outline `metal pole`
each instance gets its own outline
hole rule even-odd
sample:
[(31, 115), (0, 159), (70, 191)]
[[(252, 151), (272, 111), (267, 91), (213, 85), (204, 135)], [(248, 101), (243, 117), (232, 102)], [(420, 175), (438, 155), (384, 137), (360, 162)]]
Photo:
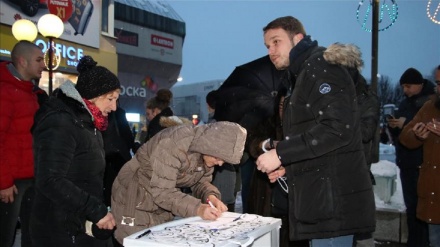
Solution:
[(378, 45), (379, 27), (378, 29), (379, 21), (379, 6), (380, 0), (373, 0), (372, 2), (373, 6), (372, 25), (372, 58), (371, 64), (372, 62), (371, 73), (371, 89), (375, 92), (377, 93), (378, 76)]
[(52, 79), (53, 75), (53, 63), (52, 65), (53, 57), (53, 49), (52, 51), (53, 44), (52, 46), (53, 38), (51, 37), (49, 37), (49, 69), (48, 67), (49, 73), (49, 85), (48, 92), (49, 90), (49, 95), (51, 95), (53, 90), (53, 83)]
[[(379, 27), (378, 29), (379, 23), (379, 6), (380, 0), (372, 0), (373, 7), (372, 24), (372, 41), (371, 74), (371, 90), (378, 95), (378, 57), (378, 45)], [(372, 146), (371, 148), (376, 150), (377, 155), (379, 152), (380, 141), (373, 141), (376, 140), (380, 140), (380, 124), (378, 121), (375, 136), (373, 139)], [(377, 158), (379, 157), (374, 157)]]

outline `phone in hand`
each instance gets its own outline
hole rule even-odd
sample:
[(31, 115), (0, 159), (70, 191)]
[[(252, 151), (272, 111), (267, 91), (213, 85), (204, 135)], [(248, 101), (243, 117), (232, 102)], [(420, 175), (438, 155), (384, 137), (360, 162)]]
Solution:
[(395, 117), (394, 116), (390, 114), (387, 114), (385, 115), (386, 119), (394, 119)]

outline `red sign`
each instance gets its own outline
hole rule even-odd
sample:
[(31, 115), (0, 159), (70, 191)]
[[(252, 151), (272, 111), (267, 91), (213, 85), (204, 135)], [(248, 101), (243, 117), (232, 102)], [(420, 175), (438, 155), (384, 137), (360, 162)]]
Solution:
[(71, 16), (73, 12), (73, 9), (72, 0), (48, 0), (48, 4), (47, 2), (48, 8), (50, 13), (58, 16), (63, 22), (63, 23), (67, 21)]
[(159, 46), (172, 49), (174, 48), (174, 43), (173, 39), (171, 39), (152, 34), (151, 37), (151, 44), (157, 46)]

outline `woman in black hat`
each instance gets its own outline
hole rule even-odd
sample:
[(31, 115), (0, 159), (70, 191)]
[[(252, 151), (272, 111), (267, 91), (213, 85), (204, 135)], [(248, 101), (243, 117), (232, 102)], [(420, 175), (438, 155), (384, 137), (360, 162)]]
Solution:
[(116, 104), (120, 91), (120, 84), (118, 78), (106, 68), (98, 65), (91, 57), (87, 56), (80, 60), (77, 68), (79, 75), (76, 85), (69, 81), (60, 86), (55, 95), (36, 113), (34, 125), (32, 129), (35, 166), (35, 182), (36, 192), (31, 219), (31, 237), (34, 246), (107, 246), (111, 245), (110, 237), (115, 226), (114, 218), (103, 201), (103, 177), (105, 166), (105, 160), (102, 136), (100, 132), (107, 128), (107, 117), (109, 113), (116, 110)]

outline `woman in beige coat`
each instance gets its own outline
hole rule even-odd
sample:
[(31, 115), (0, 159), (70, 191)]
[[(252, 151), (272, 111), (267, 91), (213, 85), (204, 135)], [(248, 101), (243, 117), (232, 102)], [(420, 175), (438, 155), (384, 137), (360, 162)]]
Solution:
[[(170, 221), (176, 216), (184, 217), (199, 216), (204, 219), (213, 220), (217, 219), (227, 208), (225, 204), (221, 202), (221, 196), (217, 188), (211, 184), (212, 176), (215, 165), (221, 165), (225, 162), (238, 165), (242, 156), (246, 137), (246, 130), (237, 124), (228, 122), (217, 122), (200, 126), (182, 125), (165, 129), (157, 134), (140, 148), (133, 159), (125, 164), (118, 175), (113, 185), (112, 192), (112, 211), (118, 224), (115, 234), (118, 241), (122, 243), (123, 238), (143, 229)], [(191, 196), (180, 191), (181, 187), (190, 187), (192, 191)], [(207, 203), (208, 199), (215, 207), (210, 207)]]

